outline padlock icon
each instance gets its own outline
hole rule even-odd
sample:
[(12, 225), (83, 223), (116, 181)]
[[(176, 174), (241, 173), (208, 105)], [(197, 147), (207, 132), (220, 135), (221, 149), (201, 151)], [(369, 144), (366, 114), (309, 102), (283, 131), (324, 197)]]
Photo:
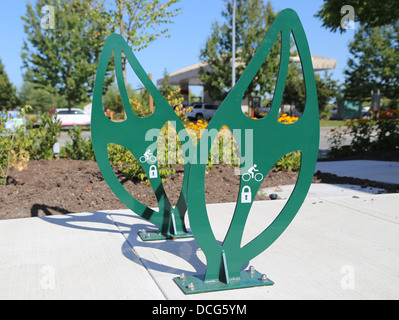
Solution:
[(149, 177), (150, 179), (157, 178), (158, 178), (158, 173), (157, 169), (155, 165), (152, 165), (149, 170)]
[(252, 195), (251, 188), (248, 186), (244, 186), (243, 190), (242, 188), (241, 199), (241, 203), (251, 203), (252, 201)]

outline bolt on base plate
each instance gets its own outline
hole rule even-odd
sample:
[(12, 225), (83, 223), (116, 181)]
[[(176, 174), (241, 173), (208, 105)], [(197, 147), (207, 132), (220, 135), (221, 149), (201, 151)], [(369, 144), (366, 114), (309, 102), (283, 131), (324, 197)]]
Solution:
[(274, 285), (274, 282), (269, 279), (263, 274), (255, 270), (246, 270), (241, 272), (241, 277), (236, 279), (231, 279), (229, 284), (224, 283), (220, 281), (210, 281), (204, 282), (203, 279), (204, 276), (196, 276), (198, 275), (190, 276), (182, 276), (174, 278), (174, 280), (176, 283), (182, 290), (185, 294), (195, 294), (209, 292), (226, 290), (247, 288), (261, 286), (269, 286)]
[(164, 234), (157, 231), (153, 232), (148, 232), (144, 230), (138, 233), (138, 234), (142, 241), (148, 242), (149, 241), (171, 240), (177, 239), (190, 238), (194, 237), (191, 231), (186, 233), (182, 232), (175, 234)]

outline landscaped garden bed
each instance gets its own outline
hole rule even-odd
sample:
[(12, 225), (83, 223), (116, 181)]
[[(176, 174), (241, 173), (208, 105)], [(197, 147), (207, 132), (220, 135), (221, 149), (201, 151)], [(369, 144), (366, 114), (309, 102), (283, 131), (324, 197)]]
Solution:
[[(39, 160), (29, 161), (27, 170), (20, 171), (12, 169), (8, 178), (7, 185), (0, 186), (0, 219), (9, 219), (84, 212), (92, 212), (98, 210), (127, 209), (112, 192), (102, 177), (96, 162), (64, 159), (55, 161)], [(206, 176), (206, 199), (208, 204), (213, 203), (235, 202), (237, 200), (240, 177), (234, 174), (234, 168), (226, 165), (214, 165)], [(365, 187), (375, 187), (385, 189), (389, 192), (399, 192), (399, 185), (390, 185), (358, 179), (339, 177), (329, 174), (316, 173), (313, 183), (330, 183), (359, 185)], [(140, 201), (148, 206), (156, 207), (157, 203), (152, 189), (144, 181), (134, 182), (125, 179), (121, 172), (114, 170), (126, 189)], [(169, 175), (163, 185), (172, 204), (176, 203), (183, 182), (184, 169), (183, 165), (176, 165), (174, 174)], [(295, 184), (297, 179), (297, 172), (284, 171), (274, 172), (269, 173), (262, 185), (261, 188)], [(256, 200), (268, 200), (270, 197), (257, 195)]]

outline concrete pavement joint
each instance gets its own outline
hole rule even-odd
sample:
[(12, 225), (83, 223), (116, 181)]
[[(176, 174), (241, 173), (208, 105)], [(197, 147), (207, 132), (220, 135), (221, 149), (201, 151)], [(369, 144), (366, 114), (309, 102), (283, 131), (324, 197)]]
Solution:
[(156, 285), (162, 294), (165, 298), (165, 300), (168, 300), (166, 292), (164, 290), (154, 274), (151, 271), (146, 264), (146, 263), (143, 258), (134, 248), (134, 247), (130, 242), (127, 235), (123, 232), (116, 221), (114, 220), (111, 212), (107, 212), (107, 214), (121, 234), (124, 239), (133, 252), (137, 257), (138, 258), (149, 275), (153, 280)]
[(385, 221), (394, 223), (395, 224), (399, 224), (399, 222), (394, 220), (394, 219), (387, 215), (384, 215), (384, 214), (380, 212), (376, 212), (373, 210), (374, 213), (367, 212), (356, 207), (351, 207), (349, 206), (330, 199), (328, 198), (320, 198), (320, 200), (325, 201), (338, 206), (343, 207), (347, 209), (350, 209), (357, 212), (371, 216)]

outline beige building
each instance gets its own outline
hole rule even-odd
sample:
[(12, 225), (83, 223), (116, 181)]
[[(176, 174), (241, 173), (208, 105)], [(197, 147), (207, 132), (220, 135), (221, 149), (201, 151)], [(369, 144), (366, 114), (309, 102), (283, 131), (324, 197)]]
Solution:
[[(188, 105), (189, 103), (189, 86), (201, 86), (203, 85), (199, 77), (199, 71), (201, 67), (205, 68), (206, 70), (210, 70), (211, 66), (205, 62), (202, 62), (189, 66), (188, 66), (170, 74), (170, 84), (180, 87), (185, 99), (183, 104)], [(313, 65), (315, 72), (327, 70), (335, 69), (337, 65), (337, 61), (333, 59), (326, 58), (314, 55), (312, 56)], [(213, 102), (207, 94), (207, 92), (204, 92), (204, 96), (202, 97), (204, 102)], [(292, 63), (300, 63), (299, 55), (298, 56), (290, 58)], [(243, 100), (243, 111), (248, 111), (248, 101)], [(161, 85), (162, 79), (157, 81), (157, 85)]]

